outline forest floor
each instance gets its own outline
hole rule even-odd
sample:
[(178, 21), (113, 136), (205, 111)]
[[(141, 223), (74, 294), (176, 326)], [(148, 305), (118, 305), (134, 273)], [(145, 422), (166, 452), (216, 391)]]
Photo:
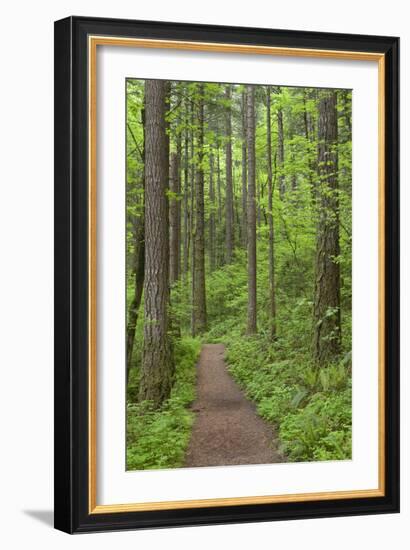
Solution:
[(222, 344), (204, 344), (201, 353), (197, 366), (197, 397), (191, 408), (196, 416), (184, 466), (189, 467), (248, 464), (265, 464), (283, 462), (284, 458), (278, 448), (278, 440), (270, 424), (257, 415), (255, 405), (249, 401), (229, 373), (224, 358), (226, 347)]

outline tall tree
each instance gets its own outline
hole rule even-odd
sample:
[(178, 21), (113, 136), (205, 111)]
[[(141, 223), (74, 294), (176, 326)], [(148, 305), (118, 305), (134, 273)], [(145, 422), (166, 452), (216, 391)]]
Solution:
[(192, 283), (194, 278), (194, 242), (195, 204), (195, 173), (196, 168), (195, 157), (195, 128), (196, 120), (195, 122), (196, 111), (194, 102), (191, 98), (191, 115), (189, 136), (190, 154), (190, 191), (191, 189), (190, 198), (190, 213), (189, 220), (190, 218), (188, 247), (188, 258), (191, 248), (191, 264), (190, 264), (192, 276)]
[[(182, 132), (178, 127), (177, 132), (176, 144), (177, 164), (177, 174), (176, 172), (177, 180), (177, 239), (178, 243), (177, 248), (177, 278), (180, 278), (182, 269), (182, 221), (182, 165), (183, 151)], [(178, 126), (182, 124), (182, 118), (181, 115), (178, 119)]]
[(180, 188), (179, 165), (179, 156), (178, 152), (173, 152), (171, 156), (170, 169), (170, 188), (169, 213), (170, 248), (170, 285), (174, 284), (179, 279), (180, 255)]
[(127, 380), (128, 380), (132, 362), (132, 358), (134, 345), (136, 328), (141, 300), (144, 281), (144, 258), (145, 254), (144, 237), (144, 222), (143, 217), (135, 222), (134, 227), (134, 243), (133, 264), (132, 268), (134, 281), (134, 292), (128, 311), (127, 334)]
[(169, 165), (166, 129), (166, 106), (167, 82), (159, 80), (145, 80), (145, 251), (144, 306), (144, 336), (139, 393), (140, 400), (151, 400), (156, 408), (170, 395), (174, 366), (172, 348), (169, 336), (168, 304), (169, 300), (169, 247), (167, 190), (169, 170)]
[(269, 313), (270, 335), (272, 341), (276, 338), (276, 307), (275, 284), (274, 231), (273, 204), (273, 187), (272, 164), (271, 124), (271, 91), (270, 86), (267, 86), (266, 109), (267, 143), (267, 164), (268, 186), (268, 214), (269, 236), (269, 307)]
[(321, 92), (318, 109), (318, 168), (319, 184), (317, 188), (318, 214), (318, 221), (316, 245), (315, 276), (314, 306), (313, 313), (313, 356), (319, 365), (323, 365), (335, 358), (340, 351), (341, 341), (340, 288), (340, 275), (339, 256), (340, 252), (339, 233), (338, 165), (337, 145), (338, 141), (337, 116), (337, 92), (325, 90)]
[[(307, 106), (308, 92), (303, 88), (303, 105), (304, 125), (304, 129), (305, 137), (307, 144), (308, 161), (309, 175), (309, 180), (311, 188), (312, 197), (313, 203), (315, 199), (315, 179), (314, 175), (315, 171), (315, 159), (311, 157), (310, 151), (313, 144), (315, 136), (314, 137), (315, 132), (313, 120), (312, 115), (309, 111)], [(309, 95), (313, 94), (311, 90)], [(317, 93), (314, 90), (313, 93)]]
[(214, 271), (216, 268), (216, 252), (215, 248), (216, 244), (215, 209), (215, 199), (214, 176), (214, 154), (211, 146), (209, 157), (209, 196), (210, 202), (209, 225), (209, 250), (210, 272)]
[(189, 198), (189, 191), (190, 187), (189, 180), (189, 168), (190, 164), (189, 149), (189, 134), (188, 130), (189, 116), (189, 101), (187, 97), (185, 100), (185, 121), (184, 144), (184, 181), (183, 204), (184, 208), (183, 227), (183, 271), (184, 277), (187, 275), (189, 267), (189, 239), (190, 221)]
[(246, 93), (245, 88), (242, 92), (241, 100), (242, 118), (242, 144), (241, 151), (242, 159), (241, 157), (242, 167), (242, 237), (242, 244), (245, 249), (247, 242), (247, 154), (246, 143), (247, 139), (246, 130)]
[(351, 93), (347, 90), (340, 90), (338, 93), (341, 100), (341, 114), (343, 118), (346, 129), (346, 135), (347, 133), (346, 139), (351, 142), (352, 136), (351, 111)]
[(279, 179), (279, 190), (280, 198), (283, 199), (285, 194), (286, 188), (284, 169), (284, 163), (285, 159), (284, 152), (284, 137), (283, 118), (283, 114), (282, 107), (279, 107), (277, 114), (278, 136), (278, 157)]
[(197, 165), (195, 183), (195, 213), (193, 267), (193, 299), (192, 332), (193, 336), (203, 333), (206, 329), (207, 325), (206, 302), (205, 279), (205, 246), (204, 231), (205, 227), (204, 220), (204, 168), (203, 164), (204, 152), (204, 84), (198, 85), (197, 141)]
[(247, 223), (248, 275), (248, 301), (247, 334), (253, 334), (257, 332), (257, 293), (256, 248), (256, 224), (255, 181), (256, 160), (255, 145), (255, 94), (253, 86), (247, 86), (247, 141), (248, 163)]
[[(132, 270), (134, 281), (134, 289), (132, 299), (128, 310), (127, 333), (126, 340), (127, 338), (127, 368), (126, 375), (128, 381), (132, 363), (132, 358), (134, 346), (136, 329), (138, 319), (142, 296), (144, 281), (145, 241), (144, 198), (142, 195), (141, 207), (141, 211), (138, 217), (133, 216), (133, 249)], [(145, 164), (145, 144), (140, 152), (139, 145), (129, 123), (128, 128), (137, 150), (140, 154), (143, 167)], [(142, 106), (141, 113), (141, 124), (143, 129), (144, 143), (145, 143), (145, 110)], [(141, 188), (144, 190), (145, 184), (145, 175), (143, 168)]]
[(231, 85), (227, 84), (225, 88), (226, 111), (225, 144), (226, 168), (226, 190), (225, 213), (225, 228), (226, 244), (225, 259), (228, 264), (232, 262), (234, 245), (234, 216), (233, 193), (232, 168), (232, 136), (231, 103)]
[(220, 230), (216, 233), (217, 245), (217, 262), (218, 266), (223, 265), (223, 249), (220, 245), (220, 234), (222, 226), (223, 211), (222, 196), (221, 168), (220, 150), (220, 146), (219, 139), (217, 139), (217, 185), (218, 205), (217, 226)]

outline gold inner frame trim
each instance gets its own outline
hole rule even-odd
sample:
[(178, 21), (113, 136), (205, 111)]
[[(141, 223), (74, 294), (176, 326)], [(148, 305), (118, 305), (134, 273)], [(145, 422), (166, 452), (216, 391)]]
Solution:
[[(90, 514), (198, 508), (208, 507), (276, 503), (380, 497), (385, 495), (385, 228), (385, 57), (383, 53), (341, 51), (216, 43), (96, 36), (90, 35), (88, 39), (88, 120), (89, 135), (88, 182), (89, 214), (88, 239), (89, 249), (88, 265), (89, 271), (89, 309), (88, 320), (89, 354), (88, 358), (89, 400), (88, 468), (89, 480), (88, 489), (89, 503), (88, 508)], [(97, 318), (96, 290), (97, 240), (96, 224), (97, 220), (96, 204), (97, 196), (97, 129), (96, 125), (97, 79), (97, 46), (114, 46), (163, 49), (173, 49), (227, 53), (237, 53), (295, 57), (325, 58), (345, 60), (378, 61), (378, 203), (378, 282), (379, 313), (378, 327), (378, 488), (366, 490), (338, 491), (278, 495), (190, 500), (97, 505), (97, 397), (96, 393), (97, 359), (96, 328)]]

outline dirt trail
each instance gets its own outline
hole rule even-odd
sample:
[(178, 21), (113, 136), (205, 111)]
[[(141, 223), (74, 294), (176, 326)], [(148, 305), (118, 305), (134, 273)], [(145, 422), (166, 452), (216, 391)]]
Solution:
[(224, 359), (225, 347), (221, 344), (205, 344), (202, 349), (198, 365), (197, 398), (192, 407), (197, 414), (186, 458), (185, 467), (250, 464), (265, 464), (279, 462), (283, 462), (283, 458), (277, 448), (277, 441), (271, 426), (257, 415), (255, 407), (246, 397), (228, 372)]

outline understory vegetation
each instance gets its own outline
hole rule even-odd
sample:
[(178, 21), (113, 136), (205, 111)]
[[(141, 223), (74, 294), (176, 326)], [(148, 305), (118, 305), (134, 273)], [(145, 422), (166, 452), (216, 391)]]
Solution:
[(127, 423), (127, 469), (134, 470), (182, 467), (191, 432), (194, 414), (188, 407), (195, 399), (196, 365), (201, 345), (199, 340), (187, 336), (175, 342), (175, 374), (173, 386), (170, 397), (163, 403), (160, 409), (155, 409), (149, 399), (138, 403), (135, 399), (135, 395), (138, 391), (139, 364), (140, 360), (137, 347), (137, 352), (134, 358), (134, 367), (131, 371), (128, 388)]
[(272, 344), (262, 337), (245, 340), (239, 338), (230, 340), (228, 358), (232, 375), (244, 389), (248, 397), (256, 402), (259, 414), (277, 427), (281, 451), (289, 461), (310, 461), (351, 459), (351, 380), (348, 365), (348, 357), (318, 372), (306, 356), (301, 350), (290, 351), (283, 342)]
[[(284, 258), (283, 266), (278, 266), (279, 273), (283, 270), (282, 284), (278, 282), (277, 337), (272, 343), (269, 335), (268, 304), (259, 309), (260, 333), (251, 337), (243, 335), (247, 317), (243, 312), (243, 304), (246, 299), (246, 268), (240, 256), (234, 263), (214, 273), (208, 284), (213, 306), (209, 311), (213, 327), (206, 336), (207, 342), (223, 342), (227, 348), (226, 357), (232, 376), (244, 390), (247, 397), (256, 403), (258, 413), (276, 427), (282, 452), (288, 461), (310, 461), (351, 459), (351, 317), (347, 310), (342, 320), (343, 348), (338, 358), (324, 367), (319, 367), (312, 358), (310, 350), (312, 301), (305, 296), (306, 288), (300, 293), (295, 286), (291, 294), (292, 280), (297, 281)], [(258, 275), (261, 302), (268, 285), (264, 267), (267, 262), (267, 252), (261, 242), (258, 247), (259, 267)], [(346, 302), (347, 296), (342, 292), (342, 303)], [(306, 263), (307, 275), (310, 268)]]

